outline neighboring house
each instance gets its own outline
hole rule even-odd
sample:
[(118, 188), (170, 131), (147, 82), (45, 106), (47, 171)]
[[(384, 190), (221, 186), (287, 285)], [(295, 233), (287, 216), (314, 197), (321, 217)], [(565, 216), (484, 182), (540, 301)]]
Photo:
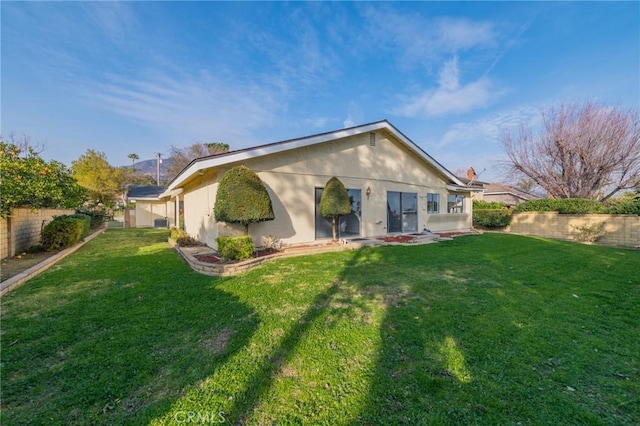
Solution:
[(510, 207), (514, 206), (519, 203), (530, 200), (541, 198), (537, 196), (505, 184), (493, 183), (484, 186), (484, 192), (481, 199), (488, 202), (501, 202), (505, 203)]
[(475, 190), (467, 186), (392, 125), (385, 120), (364, 125), (225, 153), (194, 160), (172, 181), (160, 198), (173, 201), (174, 209), (183, 204), (184, 226), (187, 233), (210, 246), (216, 248), (216, 237), (241, 233), (242, 227), (215, 222), (213, 211), (218, 185), (224, 173), (233, 167), (242, 164), (256, 172), (265, 184), (273, 204), (275, 220), (250, 225), (249, 231), (258, 246), (263, 235), (275, 235), (285, 244), (307, 243), (331, 238), (331, 224), (319, 212), (319, 203), (324, 185), (333, 176), (337, 176), (347, 188), (352, 201), (352, 214), (341, 218), (339, 226), (341, 238), (373, 237), (394, 233), (415, 233), (428, 229), (432, 231), (467, 231), (471, 229), (472, 213), (471, 192)]
[(127, 195), (128, 202), (135, 204), (135, 210), (129, 212), (129, 217), (128, 226), (137, 228), (150, 227), (164, 227), (175, 226), (175, 207), (172, 200), (159, 197), (166, 189), (166, 187), (160, 186), (138, 186), (134, 185), (129, 187)]

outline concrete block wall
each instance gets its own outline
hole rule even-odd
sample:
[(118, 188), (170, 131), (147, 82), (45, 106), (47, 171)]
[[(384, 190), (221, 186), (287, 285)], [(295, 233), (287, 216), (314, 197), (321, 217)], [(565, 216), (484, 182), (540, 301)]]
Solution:
[(28, 208), (16, 208), (11, 210), (11, 215), (6, 218), (0, 218), (0, 258), (14, 257), (16, 253), (20, 253), (32, 246), (39, 244), (42, 228), (56, 216), (67, 214), (73, 214), (75, 211), (71, 209), (50, 209), (32, 210)]
[(573, 215), (566, 215), (555, 212), (526, 212), (514, 214), (510, 225), (504, 231), (513, 233), (538, 236), (548, 238), (571, 240), (576, 240), (576, 232), (575, 227), (604, 223), (605, 235), (597, 241), (598, 244), (636, 248), (640, 248), (640, 216), (634, 215), (581, 214)]

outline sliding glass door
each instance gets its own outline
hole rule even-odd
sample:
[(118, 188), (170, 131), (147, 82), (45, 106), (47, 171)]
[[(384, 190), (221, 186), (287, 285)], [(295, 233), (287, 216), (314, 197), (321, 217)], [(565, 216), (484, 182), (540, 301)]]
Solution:
[(418, 228), (417, 211), (417, 193), (410, 193), (391, 191), (387, 191), (387, 229), (389, 233), (405, 232), (417, 232)]

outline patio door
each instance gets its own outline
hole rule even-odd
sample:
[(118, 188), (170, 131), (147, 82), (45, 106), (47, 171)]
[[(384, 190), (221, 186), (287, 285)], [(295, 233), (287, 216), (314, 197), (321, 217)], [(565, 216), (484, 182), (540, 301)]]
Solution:
[[(348, 194), (351, 202), (351, 214), (340, 217), (338, 221), (338, 238), (349, 238), (356, 237), (361, 235), (361, 208), (362, 204), (361, 199), (361, 189), (347, 189)], [(323, 192), (323, 188), (315, 188), (315, 239), (332, 238), (332, 220), (322, 216), (320, 212), (320, 200)]]
[(410, 193), (391, 191), (387, 191), (387, 229), (388, 233), (398, 233), (417, 232), (418, 227), (417, 212), (417, 193)]

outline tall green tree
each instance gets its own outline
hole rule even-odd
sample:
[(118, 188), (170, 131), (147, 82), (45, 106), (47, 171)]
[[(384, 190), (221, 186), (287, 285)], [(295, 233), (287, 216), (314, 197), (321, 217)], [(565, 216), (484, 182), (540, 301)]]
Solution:
[(320, 212), (323, 217), (332, 219), (333, 241), (337, 241), (337, 237), (338, 221), (339, 217), (350, 214), (351, 212), (351, 202), (347, 190), (341, 181), (336, 177), (332, 177), (326, 184), (321, 196), (320, 203)]
[(123, 168), (114, 167), (110, 165), (104, 153), (90, 149), (75, 161), (73, 161), (71, 167), (74, 177), (78, 182), (78, 184), (87, 190), (90, 198), (96, 205), (101, 204), (105, 206), (110, 207), (114, 205), (116, 200), (125, 192), (126, 174)]
[(44, 208), (78, 208), (85, 202), (86, 196), (84, 189), (79, 186), (68, 168), (60, 162), (43, 160), (35, 149), (29, 143), (27, 138), (18, 144), (11, 135), (8, 141), (0, 136), (0, 217), (7, 217), (13, 207), (28, 207), (33, 209)]
[(239, 166), (231, 169), (224, 174), (219, 184), (214, 207), (214, 216), (216, 221), (240, 224), (244, 225), (244, 234), (248, 235), (249, 224), (271, 220), (275, 218), (270, 197), (262, 181), (256, 173), (244, 166)]

